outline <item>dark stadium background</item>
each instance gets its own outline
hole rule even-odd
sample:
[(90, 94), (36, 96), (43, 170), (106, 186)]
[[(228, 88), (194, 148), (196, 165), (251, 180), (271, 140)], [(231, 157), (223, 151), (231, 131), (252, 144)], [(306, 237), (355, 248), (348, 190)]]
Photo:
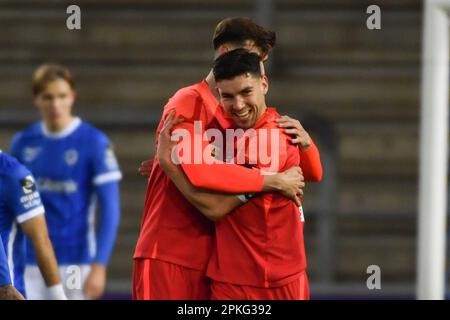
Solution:
[[(288, 115), (300, 118), (320, 147), (324, 168), (324, 180), (320, 185), (307, 185), (304, 205), (306, 221), (305, 232), (312, 298), (414, 298), (416, 272), (417, 188), (422, 1), (416, 0), (272, 0), (174, 0), (44, 1), (0, 0), (0, 147), (6, 152), (13, 133), (39, 118), (31, 102), (31, 73), (41, 63), (51, 61), (66, 64), (73, 72), (77, 81), (78, 97), (74, 112), (108, 133), (114, 144), (124, 176), (121, 186), (122, 218), (116, 245), (109, 268), (107, 298), (129, 298), (131, 287), (132, 256), (140, 225), (146, 181), (136, 173), (140, 162), (153, 156), (154, 131), (165, 102), (177, 89), (200, 80), (207, 74), (212, 61), (211, 34), (217, 22), (228, 16), (248, 16), (277, 32), (278, 44), (270, 59), (270, 84), (269, 103)], [(366, 8), (372, 4), (378, 4), (382, 11), (382, 30), (368, 30)], [(81, 30), (66, 29), (66, 7), (75, 3), (81, 7)], [(371, 264), (381, 267), (381, 290), (370, 290), (366, 287), (367, 269)]]

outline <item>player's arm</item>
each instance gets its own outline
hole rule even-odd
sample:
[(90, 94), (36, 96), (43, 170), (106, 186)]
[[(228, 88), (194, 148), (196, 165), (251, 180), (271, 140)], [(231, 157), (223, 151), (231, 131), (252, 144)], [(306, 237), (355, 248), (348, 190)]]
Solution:
[(286, 116), (282, 116), (277, 120), (280, 127), (285, 129), (286, 133), (292, 136), (291, 143), (298, 146), (300, 151), (300, 166), (302, 169), (305, 181), (310, 182), (318, 182), (322, 180), (323, 171), (319, 151), (311, 137), (298, 120)]
[[(183, 170), (190, 182), (197, 187), (225, 193), (252, 193), (264, 191), (274, 191), (273, 186), (266, 182), (263, 175), (257, 170), (250, 169), (236, 164), (225, 163), (216, 159), (210, 161), (207, 164), (205, 160), (209, 155), (207, 150), (209, 143), (203, 140), (203, 132), (195, 130), (193, 122), (186, 121), (175, 127), (175, 133), (185, 133), (180, 144), (184, 145), (183, 154), (189, 146), (191, 148), (189, 156), (187, 161), (181, 159), (180, 163)], [(203, 144), (195, 144), (199, 141)], [(185, 143), (184, 139), (190, 140)]]
[[(210, 164), (204, 163), (202, 155), (208, 145), (208, 141), (203, 141), (203, 136), (205, 132), (205, 128), (211, 117), (204, 105), (204, 101), (198, 93), (193, 91), (175, 95), (164, 108), (166, 117), (172, 111), (176, 111), (176, 118), (182, 118), (186, 120), (178, 129), (188, 133), (191, 140), (188, 147), (190, 153), (192, 157), (190, 163), (186, 161), (182, 161), (182, 168), (190, 182), (196, 187), (214, 190), (219, 192), (232, 193), (251, 193), (263, 191), (270, 191), (272, 186), (264, 182), (264, 177), (257, 171), (253, 170), (237, 165), (233, 165), (217, 162)], [(194, 126), (199, 120), (202, 121), (200, 130)]]
[(17, 291), (17, 290), (12, 284), (9, 271), (9, 267), (8, 267), (6, 254), (4, 248), (1, 237), (0, 238), (0, 300), (25, 300), (21, 293)]
[(83, 291), (85, 295), (91, 299), (97, 299), (103, 294), (106, 284), (107, 270), (107, 266), (114, 247), (115, 241), (120, 220), (120, 191), (119, 182), (122, 176), (110, 142), (105, 135), (99, 135), (94, 142), (94, 147), (92, 161), (92, 169), (95, 174), (93, 180), (94, 190), (99, 204), (98, 227), (96, 234), (96, 254), (91, 265), (91, 270), (84, 285)]
[(58, 300), (66, 300), (66, 298), (59, 274), (58, 266), (54, 251), (48, 233), (45, 217), (42, 213), (21, 223), (21, 227), (24, 233), (31, 240), (36, 257), (37, 263), (49, 292), (50, 298)]
[(10, 172), (5, 185), (8, 196), (6, 203), (9, 210), (15, 214), (16, 220), (22, 229), (24, 233), (32, 243), (36, 256), (38, 265), (47, 287), (50, 299), (63, 300), (67, 300), (59, 274), (58, 266), (51, 242), (48, 233), (44, 213), (44, 208), (41, 201), (40, 195), (36, 187), (33, 176), (22, 166), (18, 166)]
[(319, 151), (317, 147), (311, 138), (311, 143), (309, 147), (305, 150), (300, 150), (300, 166), (304, 173), (305, 181), (312, 182), (318, 182), (322, 180), (323, 172)]
[(163, 160), (161, 167), (187, 200), (209, 219), (213, 221), (217, 221), (238, 207), (243, 203), (238, 197), (230, 194), (222, 194), (193, 186), (187, 178), (180, 166), (178, 166), (168, 161), (167, 162)]
[[(183, 121), (180, 119), (173, 120), (173, 112), (167, 119), (159, 135), (159, 142), (157, 152), (157, 156), (160, 166), (183, 194), (186, 198), (192, 204), (208, 218), (215, 221), (221, 218), (242, 204), (242, 200), (234, 195), (217, 193), (194, 186), (187, 178), (179, 166), (172, 161), (172, 149), (177, 145), (171, 141), (171, 131), (174, 126)], [(302, 189), (304, 185), (302, 181), (301, 172), (299, 168), (294, 168), (277, 175), (266, 176), (267, 180), (276, 187), (276, 190), (280, 192), (287, 192), (290, 197), (300, 205), (297, 196), (302, 194)]]
[[(191, 161), (180, 161), (183, 170), (190, 183), (196, 187), (224, 193), (238, 194), (264, 192), (280, 192), (284, 195), (290, 198), (295, 198), (291, 188), (279, 190), (285, 186), (280, 181), (280, 176), (272, 176), (264, 175), (258, 170), (246, 168), (244, 166), (222, 162), (215, 159), (206, 164), (203, 157), (208, 157), (208, 152), (205, 148), (209, 148), (209, 142), (203, 139), (204, 132), (195, 129), (193, 121), (185, 119), (182, 123), (178, 123), (174, 129), (174, 133), (178, 133), (184, 135), (182, 139), (188, 138), (190, 141), (184, 143), (184, 140), (179, 144), (184, 146), (183, 151), (189, 150), (191, 157), (187, 157)], [(173, 109), (168, 116), (184, 119), (182, 115), (178, 116)], [(195, 159), (196, 155), (200, 154), (200, 159)], [(198, 140), (202, 143), (199, 147)], [(194, 160), (199, 160), (198, 163)]]
[(97, 251), (94, 261), (91, 265), (91, 270), (86, 282), (83, 290), (87, 297), (94, 299), (99, 298), (103, 293), (106, 285), (107, 267), (114, 245), (120, 220), (120, 207), (119, 184), (117, 181), (94, 187), (99, 203), (99, 227), (96, 235)]
[[(180, 167), (167, 160), (162, 160), (161, 167), (183, 195), (193, 205), (209, 219), (215, 221), (219, 220), (238, 207), (243, 204), (246, 200), (244, 195), (235, 195), (219, 193), (196, 187), (191, 184)], [(295, 197), (293, 199), (299, 207), (301, 204), (296, 195), (302, 195), (304, 184), (299, 168), (291, 168), (280, 175), (284, 178), (279, 180), (274, 180), (274, 185), (278, 183), (280, 193), (284, 189), (291, 188)], [(273, 178), (279, 179), (273, 176), (269, 176), (269, 180)]]
[(241, 200), (236, 196), (228, 194), (222, 194), (194, 186), (186, 176), (181, 168), (172, 162), (171, 155), (171, 150), (177, 145), (171, 139), (171, 132), (174, 126), (182, 122), (182, 119), (174, 119), (174, 111), (165, 120), (164, 125), (159, 134), (157, 153), (158, 162), (160, 166), (188, 201), (193, 205), (209, 219), (215, 221), (221, 218), (242, 204)]

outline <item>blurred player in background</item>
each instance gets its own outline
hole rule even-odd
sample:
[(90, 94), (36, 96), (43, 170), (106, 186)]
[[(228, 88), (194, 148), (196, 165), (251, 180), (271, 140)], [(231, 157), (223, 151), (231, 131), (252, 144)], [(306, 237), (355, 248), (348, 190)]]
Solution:
[[(34, 102), (41, 114), (43, 121), (36, 123), (17, 134), (13, 139), (11, 146), (11, 153), (30, 169), (36, 178), (47, 214), (49, 232), (60, 268), (62, 279), (79, 275), (80, 281), (72, 283), (71, 287), (65, 286), (66, 293), (69, 299), (97, 299), (103, 294), (106, 282), (106, 269), (114, 244), (120, 218), (119, 181), (122, 176), (115, 157), (111, 143), (104, 133), (72, 114), (72, 109), (76, 96), (74, 81), (68, 69), (61, 65), (47, 64), (38, 68), (33, 75), (33, 88)], [(44, 284), (36, 265), (36, 258), (31, 250), (27, 250), (27, 265), (25, 275), (26, 288), (30, 299), (44, 299)], [(97, 233), (94, 225), (97, 200), (100, 206)], [(27, 249), (31, 248), (28, 241)]]
[[(40, 196), (31, 173), (14, 158), (5, 154), (0, 151), (0, 236), (3, 244), (0, 250), (0, 255), (6, 253), (10, 275), (8, 280), (23, 296), (27, 296), (24, 284), (25, 254), (25, 234), (31, 242), (30, 250), (34, 253), (38, 265), (44, 279), (43, 295), (48, 299), (56, 299), (65, 300), (66, 296), (62, 285), (54, 252), (48, 234), (46, 222)], [(1, 272), (4, 273), (4, 267)]]
[[(189, 201), (209, 218), (215, 221), (215, 242), (206, 275), (212, 279), (212, 299), (252, 300), (285, 299), (309, 299), (309, 287), (306, 272), (306, 257), (303, 236), (304, 217), (302, 207), (276, 193), (268, 193), (247, 197), (217, 194), (196, 188), (188, 181), (180, 168), (173, 163), (169, 130), (177, 123), (170, 120), (159, 135), (158, 160), (160, 165)], [(273, 131), (281, 131), (276, 120), (281, 117), (274, 108), (267, 108), (265, 98), (268, 88), (267, 78), (262, 75), (258, 55), (243, 49), (237, 49), (224, 54), (217, 59), (213, 70), (224, 108), (233, 119), (237, 128), (248, 130), (240, 139), (249, 139), (234, 151), (235, 158), (242, 151), (245, 155), (245, 164), (250, 166), (252, 157), (257, 160), (253, 166), (265, 171), (278, 172), (300, 165), (307, 181), (320, 181), (322, 176), (322, 167), (317, 149), (306, 146), (301, 157), (296, 146), (290, 143), (290, 137), (282, 131), (275, 135)], [(261, 155), (270, 155), (270, 163), (263, 162)], [(255, 154), (250, 153), (252, 143), (258, 146), (260, 150), (253, 150)], [(303, 141), (311, 140), (307, 135)], [(237, 208), (229, 213), (232, 207)]]
[[(214, 226), (193, 206), (188, 202), (159, 166), (158, 161), (153, 161), (147, 187), (145, 205), (140, 234), (134, 255), (133, 290), (133, 299), (210, 299), (210, 282), (205, 276), (207, 263), (210, 255), (214, 231)], [(301, 193), (302, 178), (299, 168), (293, 168), (286, 172), (264, 177), (258, 170), (249, 169), (242, 166), (222, 163), (209, 165), (196, 163), (183, 163), (182, 167), (190, 182), (197, 187), (230, 193), (264, 192), (277, 191), (297, 202), (297, 195)], [(222, 131), (231, 126), (232, 122), (225, 114), (217, 99), (216, 84), (211, 71), (205, 80), (191, 86), (180, 89), (169, 101), (164, 108), (162, 119), (157, 129), (157, 137), (163, 126), (164, 120), (170, 112), (175, 110), (176, 115), (186, 119), (181, 126), (189, 132), (194, 139), (196, 135), (202, 140), (204, 130), (212, 127)], [(270, 50), (275, 44), (275, 33), (260, 26), (246, 18), (231, 18), (224, 20), (217, 25), (213, 40), (215, 58), (230, 50), (243, 47), (258, 54), (262, 62), (266, 59)], [(200, 121), (202, 127), (200, 132), (194, 129), (194, 121)], [(145, 166), (141, 171), (145, 176), (146, 172)], [(207, 143), (200, 147), (207, 147)]]

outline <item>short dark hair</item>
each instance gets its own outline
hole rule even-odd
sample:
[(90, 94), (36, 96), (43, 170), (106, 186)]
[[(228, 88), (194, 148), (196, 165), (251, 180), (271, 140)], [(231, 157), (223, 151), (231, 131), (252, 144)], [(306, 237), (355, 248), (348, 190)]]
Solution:
[(257, 24), (247, 17), (237, 17), (233, 18), (227, 18), (219, 22), (216, 27), (214, 32), (213, 39), (214, 50), (217, 50), (223, 43), (234, 43), (240, 45), (244, 45), (245, 41), (252, 40), (257, 47), (261, 49), (263, 56), (267, 55), (271, 49), (275, 46), (276, 40), (276, 35), (274, 31), (265, 28)]
[(65, 80), (70, 86), (74, 91), (75, 87), (75, 83), (72, 75), (68, 68), (64, 66), (59, 64), (50, 63), (48, 64), (44, 64), (38, 67), (34, 73), (32, 79), (32, 87), (33, 95), (36, 96), (45, 90), (45, 86), (50, 82), (57, 80)]
[(223, 80), (229, 80), (234, 78), (234, 77), (249, 73), (255, 76), (261, 76), (260, 61), (259, 56), (255, 53), (249, 52), (248, 50), (240, 48), (225, 53), (218, 57), (215, 61), (213, 69), (213, 73), (217, 82)]

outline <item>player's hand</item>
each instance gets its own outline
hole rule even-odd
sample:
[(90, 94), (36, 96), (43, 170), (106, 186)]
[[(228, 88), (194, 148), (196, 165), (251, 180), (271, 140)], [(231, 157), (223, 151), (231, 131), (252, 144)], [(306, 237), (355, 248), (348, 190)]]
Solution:
[(176, 146), (177, 142), (172, 140), (172, 133), (173, 127), (180, 123), (184, 121), (184, 119), (178, 118), (174, 120), (175, 112), (176, 111), (172, 111), (167, 117), (161, 130), (159, 134), (158, 141), (157, 152), (157, 156), (159, 164), (163, 169), (167, 169), (170, 165), (172, 153), (173, 148)]
[(148, 177), (150, 175), (152, 168), (153, 164), (153, 160), (151, 159), (141, 162), (138, 172), (144, 177)]
[(91, 265), (91, 269), (90, 273), (85, 282), (83, 289), (84, 296), (88, 299), (98, 299), (103, 295), (105, 287), (106, 281), (106, 267), (100, 264), (95, 263)]
[(292, 136), (291, 143), (295, 145), (299, 145), (302, 151), (307, 150), (311, 144), (311, 139), (309, 135), (298, 120), (291, 118), (285, 115), (277, 119), (279, 127), (284, 128), (286, 133)]
[(12, 285), (10, 284), (3, 286), (0, 287), (0, 300), (25, 300), (24, 296)]
[(287, 198), (293, 200), (297, 206), (301, 205), (300, 199), (297, 197), (303, 195), (303, 193), (305, 186), (304, 178), (300, 167), (293, 167), (289, 169), (276, 175), (278, 180), (280, 189), (279, 190), (280, 193)]

